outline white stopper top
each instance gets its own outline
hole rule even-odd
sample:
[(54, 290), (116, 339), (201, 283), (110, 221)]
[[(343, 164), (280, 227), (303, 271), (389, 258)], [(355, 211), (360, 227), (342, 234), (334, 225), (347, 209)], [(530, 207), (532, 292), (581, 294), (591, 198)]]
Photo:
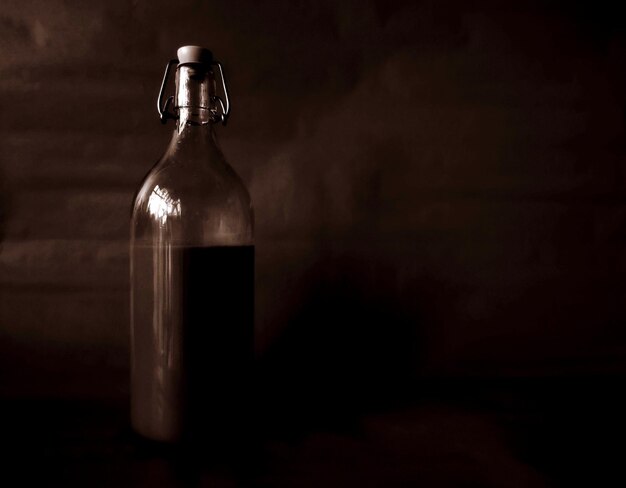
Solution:
[(177, 56), (179, 61), (179, 65), (188, 64), (211, 64), (213, 61), (213, 56), (210, 50), (199, 46), (189, 45), (180, 47), (177, 51)]

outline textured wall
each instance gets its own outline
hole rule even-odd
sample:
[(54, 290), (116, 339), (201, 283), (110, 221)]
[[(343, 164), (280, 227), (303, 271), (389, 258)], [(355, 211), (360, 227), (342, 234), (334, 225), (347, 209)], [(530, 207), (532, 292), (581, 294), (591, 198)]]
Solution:
[(591, 7), (524, 2), (525, 7), (505, 7), (502, 2), (387, 2), (383, 1), (311, 2), (110, 1), (2, 1), (0, 16), (0, 380), (4, 392), (98, 395), (124, 392), (128, 350), (128, 218), (133, 191), (166, 146), (172, 127), (160, 126), (154, 107), (163, 67), (181, 44), (205, 44), (226, 64), (234, 107), (230, 126), (218, 130), (224, 153), (251, 189), (257, 216), (257, 334), (271, 371), (289, 371), (323, 381), (336, 376), (357, 385), (384, 384), (412, 373), (501, 375), (625, 371), (626, 195), (624, 109), (626, 100), (625, 37), (616, 12), (607, 5)]

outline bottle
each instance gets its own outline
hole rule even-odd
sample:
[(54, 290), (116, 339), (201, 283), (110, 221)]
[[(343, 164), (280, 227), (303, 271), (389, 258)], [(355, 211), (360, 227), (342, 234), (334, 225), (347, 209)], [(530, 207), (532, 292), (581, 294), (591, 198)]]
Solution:
[[(178, 59), (168, 62), (159, 96), (158, 107), (162, 122), (175, 118), (176, 127), (166, 152), (146, 176), (134, 198), (131, 221), (130, 266), (131, 292), (131, 425), (136, 432), (151, 440), (173, 442), (230, 435), (242, 422), (248, 398), (253, 348), (254, 259), (253, 212), (249, 195), (240, 178), (226, 162), (217, 144), (214, 125), (226, 122), (230, 109), (222, 68), (209, 50), (196, 46), (184, 46), (177, 51)], [(176, 65), (176, 95), (161, 106), (169, 72)], [(220, 75), (224, 101), (216, 92), (216, 74)]]

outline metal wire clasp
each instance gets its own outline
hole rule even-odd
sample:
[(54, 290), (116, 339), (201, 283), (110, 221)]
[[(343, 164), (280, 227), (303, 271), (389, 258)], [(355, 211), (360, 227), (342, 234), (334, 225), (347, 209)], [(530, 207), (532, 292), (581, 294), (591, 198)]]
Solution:
[(178, 59), (172, 59), (167, 63), (161, 85), (157, 102), (157, 108), (160, 118), (162, 124), (166, 124), (168, 119), (178, 120), (178, 116), (174, 113), (168, 110), (173, 103), (174, 99), (174, 96), (169, 96), (163, 105), (163, 101), (164, 93), (167, 82), (169, 75), (170, 70), (173, 65), (178, 64)]
[[(218, 67), (224, 99), (217, 95), (210, 96), (216, 107), (211, 109), (213, 116), (215, 122), (221, 122), (225, 126), (230, 114), (231, 106), (223, 70), (221, 63), (217, 61), (213, 61), (210, 65)], [(163, 104), (164, 94), (170, 71), (173, 65), (179, 65), (178, 59), (172, 59), (167, 63), (161, 85), (157, 102), (157, 108), (160, 118), (162, 124), (166, 124), (168, 119), (178, 120), (178, 116), (175, 112), (171, 111), (174, 101), (174, 96), (169, 96)]]
[(211, 64), (216, 66), (219, 70), (220, 80), (221, 78), (222, 89), (224, 96), (224, 101), (217, 95), (212, 96), (212, 101), (219, 105), (221, 112), (216, 112), (216, 116), (221, 118), (221, 121), (224, 126), (227, 124), (227, 120), (229, 116), (231, 107), (225, 78), (222, 66), (220, 62), (215, 60)]

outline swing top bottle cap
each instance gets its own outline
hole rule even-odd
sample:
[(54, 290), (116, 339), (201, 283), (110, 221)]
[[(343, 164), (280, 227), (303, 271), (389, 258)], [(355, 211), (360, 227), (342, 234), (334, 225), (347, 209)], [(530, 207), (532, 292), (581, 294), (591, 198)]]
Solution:
[(177, 51), (177, 56), (179, 61), (179, 65), (190, 64), (203, 64), (210, 65), (213, 61), (213, 56), (211, 51), (205, 48), (198, 46), (189, 45), (180, 47)]

